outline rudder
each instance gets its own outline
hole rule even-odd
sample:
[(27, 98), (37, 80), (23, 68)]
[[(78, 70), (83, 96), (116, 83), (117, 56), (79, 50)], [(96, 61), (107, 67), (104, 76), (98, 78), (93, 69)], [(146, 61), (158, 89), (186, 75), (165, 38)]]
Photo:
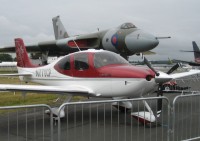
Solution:
[(53, 25), (55, 37), (56, 40), (61, 39), (63, 39), (69, 37), (68, 34), (65, 29), (61, 21), (59, 16), (55, 16), (57, 17), (52, 18)]
[(193, 46), (194, 54), (195, 60), (198, 59), (200, 59), (200, 51), (195, 41), (192, 42)]
[(20, 38), (16, 38), (15, 41), (16, 54), (17, 62), (17, 66), (20, 67), (28, 68), (30, 67), (34, 67), (36, 66), (32, 64), (28, 56), (28, 54), (24, 45), (24, 43), (22, 39)]

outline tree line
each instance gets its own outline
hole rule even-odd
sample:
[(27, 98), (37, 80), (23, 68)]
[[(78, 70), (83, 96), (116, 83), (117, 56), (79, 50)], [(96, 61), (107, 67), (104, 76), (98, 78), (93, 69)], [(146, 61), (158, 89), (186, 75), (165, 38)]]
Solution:
[[(11, 62), (16, 61), (16, 57), (13, 58), (12, 55), (4, 53), (1, 53), (0, 56), (0, 62)], [(31, 53), (30, 56), (31, 59), (39, 59), (41, 57), (41, 53)]]

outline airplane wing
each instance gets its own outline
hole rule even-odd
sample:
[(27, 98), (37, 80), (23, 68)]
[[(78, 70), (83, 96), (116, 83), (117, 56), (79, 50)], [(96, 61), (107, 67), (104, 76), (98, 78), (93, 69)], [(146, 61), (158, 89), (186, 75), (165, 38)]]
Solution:
[(15, 73), (11, 74), (0, 74), (0, 77), (3, 77), (6, 76), (4, 77), (9, 76), (31, 76), (33, 74), (31, 73)]
[[(28, 52), (48, 52), (48, 56), (56, 56), (60, 55), (60, 56), (69, 54), (69, 53), (73, 52), (78, 51), (77, 44), (81, 49), (82, 50), (92, 48), (98, 48), (100, 44), (100, 40), (97, 34), (93, 33), (91, 34), (74, 37), (71, 37), (63, 39), (47, 41), (39, 42), (36, 44), (30, 44), (26, 45), (26, 48)], [(0, 52), (4, 52), (11, 53), (15, 52), (15, 46), (13, 45), (9, 46), (0, 47)], [(75, 40), (76, 44), (74, 42)]]
[[(0, 52), (4, 52), (11, 53), (15, 52), (15, 45), (12, 45), (8, 46), (0, 47)], [(28, 50), (26, 51), (38, 52), (42, 51), (41, 50), (38, 46), (37, 44), (32, 44), (28, 45), (26, 49)]]
[(56, 94), (54, 93), (59, 94), (70, 94), (74, 95), (91, 96), (99, 96), (92, 91), (92, 90), (78, 86), (70, 86), (63, 88), (64, 87), (55, 86), (51, 86), (35, 85), (20, 85), (4, 84), (0, 84), (0, 91), (6, 91), (23, 92), (30, 92), (43, 93)]
[(172, 77), (172, 79), (175, 79), (184, 77), (193, 75), (198, 74), (200, 73), (200, 70), (191, 70), (187, 72), (178, 73), (169, 75), (171, 76), (169, 77)]
[(178, 60), (174, 60), (176, 61), (186, 63), (190, 65), (191, 66), (200, 66), (200, 63), (199, 63), (188, 61)]
[(142, 52), (143, 55), (155, 55), (156, 53), (152, 51), (145, 51), (147, 52)]
[(197, 74), (200, 74), (200, 70), (191, 70), (187, 72), (178, 73), (170, 74), (171, 75), (161, 72), (157, 72), (161, 75), (157, 76), (156, 77), (155, 79), (157, 83), (164, 83), (170, 81), (170, 80), (180, 78), (189, 76)]
[[(51, 40), (53, 41), (40, 42), (36, 44), (28, 44), (26, 47), (27, 51), (30, 52), (44, 52), (48, 51), (50, 56), (51, 55), (53, 56), (55, 54), (64, 54), (61, 52), (63, 52), (62, 48), (59, 48), (56, 44), (56, 40)], [(15, 45), (12, 45), (8, 46), (0, 47), (0, 52), (4, 52), (11, 53), (15, 52)]]

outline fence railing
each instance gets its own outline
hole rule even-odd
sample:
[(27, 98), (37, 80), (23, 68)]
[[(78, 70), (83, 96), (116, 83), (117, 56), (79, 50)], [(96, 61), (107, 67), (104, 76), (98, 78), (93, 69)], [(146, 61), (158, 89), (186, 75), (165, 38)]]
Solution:
[[(91, 141), (95, 140), (104, 141), (119, 141), (123, 140), (127, 141), (138, 140), (143, 140), (156, 141), (167, 140), (168, 136), (167, 133), (169, 126), (169, 119), (167, 118), (170, 114), (168, 105), (169, 105), (167, 97), (151, 97), (149, 98), (126, 99), (124, 100), (112, 100), (96, 101), (82, 102), (66, 103), (60, 106), (60, 110), (65, 107), (66, 117), (61, 123), (58, 119), (58, 141), (65, 140), (70, 140), (77, 141), (75, 140), (84, 141), (84, 140)], [(154, 124), (147, 125), (143, 125), (138, 121), (131, 117), (131, 113), (141, 111), (147, 111), (142, 102), (144, 99), (154, 111), (157, 109), (157, 103), (156, 105), (158, 99), (162, 99), (163, 103), (162, 112), (165, 116), (161, 116)], [(127, 101), (132, 103), (133, 107), (130, 111), (124, 111), (123, 113), (119, 110), (113, 107), (111, 103), (117, 103), (118, 106), (120, 102), (127, 102)]]
[[(179, 95), (174, 97), (171, 105), (167, 97), (153, 97), (132, 99), (116, 100), (108, 100), (64, 103), (59, 108), (60, 110), (65, 108), (65, 118), (63, 119), (58, 118), (58, 121), (53, 121), (53, 117), (50, 106), (44, 104), (36, 105), (15, 106), (0, 107), (1, 114), (0, 117), (0, 138), (3, 140), (14, 141), (29, 140), (47, 140), (54, 141), (52, 140), (65, 141), (71, 140), (88, 141), (98, 140), (109, 141), (118, 141), (122, 140), (129, 141), (135, 140), (164, 141), (196, 140), (200, 138), (200, 94), (194, 93), (196, 94)], [(142, 124), (137, 120), (131, 116), (131, 113), (141, 111), (147, 111), (142, 102), (142, 101), (146, 101), (155, 113), (156, 113), (158, 99), (162, 99), (163, 102), (162, 107), (162, 114), (154, 123), (148, 124)], [(122, 112), (111, 105), (114, 103), (118, 103), (129, 101), (133, 106), (132, 110)], [(50, 119), (45, 113), (46, 109), (50, 111)]]
[[(32, 140), (36, 141), (41, 140), (46, 140), (53, 141), (53, 117), (50, 106), (43, 104), (39, 104), (37, 105), (32, 105), (16, 106), (12, 106), (0, 107), (1, 116), (0, 117), (0, 123), (1, 121), (0, 128), (0, 140), (9, 141), (24, 141)], [(50, 112), (49, 117), (45, 117), (45, 110), (49, 110)]]
[(180, 95), (175, 97), (172, 104), (172, 108), (171, 112), (172, 118), (171, 124), (172, 122), (171, 139), (171, 140), (175, 141), (186, 140), (195, 140), (200, 139), (200, 98), (200, 94), (191, 94), (189, 95)]

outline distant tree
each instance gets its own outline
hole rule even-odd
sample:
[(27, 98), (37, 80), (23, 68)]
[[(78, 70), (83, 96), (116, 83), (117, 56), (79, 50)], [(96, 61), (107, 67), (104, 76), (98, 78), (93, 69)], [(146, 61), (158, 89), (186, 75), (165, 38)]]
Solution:
[(12, 56), (9, 54), (0, 54), (0, 62), (12, 62), (13, 60)]

